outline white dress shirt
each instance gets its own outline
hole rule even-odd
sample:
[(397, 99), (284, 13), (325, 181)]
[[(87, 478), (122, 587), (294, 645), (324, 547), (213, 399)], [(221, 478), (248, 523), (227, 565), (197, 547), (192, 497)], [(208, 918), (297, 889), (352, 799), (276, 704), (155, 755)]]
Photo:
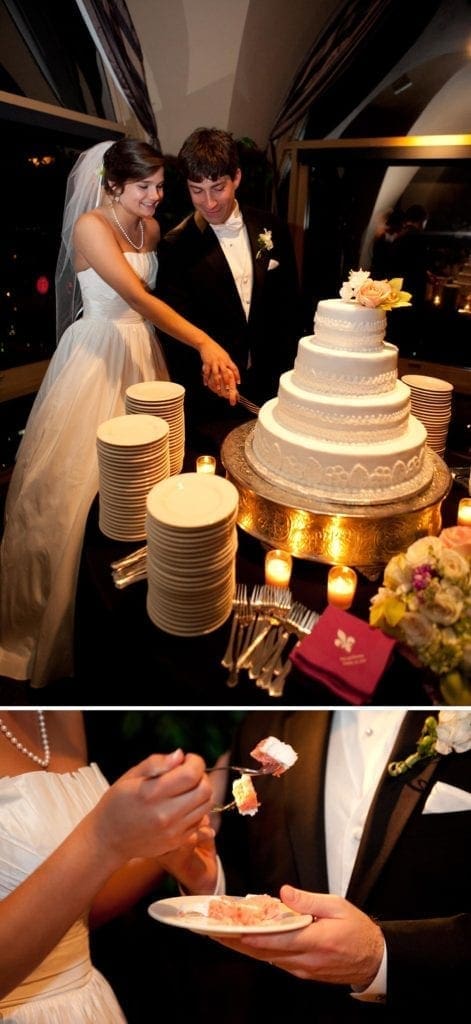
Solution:
[(329, 741), (325, 785), (325, 828), (329, 891), (344, 896), (347, 891), (367, 815), (380, 778), (388, 761), (405, 714), (405, 710), (389, 708), (385, 710), (359, 709), (352, 710), (342, 709), (334, 712)]
[[(334, 712), (329, 741), (325, 783), (325, 833), (329, 891), (344, 896), (347, 890), (369, 809), (380, 778), (388, 761), (406, 712), (399, 709), (374, 710), (365, 708), (354, 711), (343, 709)], [(352, 992), (353, 997), (365, 1001), (384, 1001), (387, 989), (387, 949), (384, 943), (382, 963), (372, 983), (362, 991)]]
[(251, 253), (247, 230), (243, 221), (237, 201), (234, 209), (226, 222), (219, 225), (210, 225), (216, 235), (232, 274), (246, 318), (248, 319), (252, 294), (253, 276), (253, 271)]

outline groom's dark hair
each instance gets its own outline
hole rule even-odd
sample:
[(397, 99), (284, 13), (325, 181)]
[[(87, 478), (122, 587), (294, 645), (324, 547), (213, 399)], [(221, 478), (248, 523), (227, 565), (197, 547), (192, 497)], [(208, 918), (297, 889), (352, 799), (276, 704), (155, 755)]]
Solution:
[(179, 161), (185, 177), (190, 180), (199, 182), (205, 179), (215, 180), (226, 175), (233, 179), (240, 165), (239, 152), (235, 141), (230, 132), (213, 128), (209, 129), (202, 127), (195, 130), (185, 141), (178, 155)]

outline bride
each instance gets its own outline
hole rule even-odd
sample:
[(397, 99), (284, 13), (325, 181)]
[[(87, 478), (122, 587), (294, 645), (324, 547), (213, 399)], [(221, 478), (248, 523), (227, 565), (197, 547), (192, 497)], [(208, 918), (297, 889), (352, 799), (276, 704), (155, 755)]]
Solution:
[[(61, 337), (30, 414), (7, 495), (5, 527), (1, 551), (0, 676), (30, 681), (34, 688), (73, 674), (73, 627), (76, 584), (86, 519), (98, 487), (96, 431), (101, 422), (124, 413), (125, 388), (142, 380), (169, 379), (165, 361), (152, 324), (199, 351), (205, 384), (235, 404), (238, 368), (220, 345), (150, 293), (156, 280), (159, 227), (153, 215), (164, 191), (164, 158), (145, 142), (125, 138), (115, 143), (102, 143), (81, 154), (68, 179), (62, 235), (56, 278), (57, 326)], [(84, 315), (76, 317), (82, 302)]]
[(201, 757), (176, 750), (167, 755), (153, 754), (109, 786), (96, 764), (88, 764), (82, 715), (75, 711), (38, 711), (2, 711), (0, 719), (0, 990), (0, 1019), (16, 1024), (125, 1024), (124, 1016), (107, 981), (91, 964), (87, 931), (131, 907), (153, 889), (164, 873), (163, 858), (178, 857), (180, 884), (202, 879), (205, 891), (213, 891), (216, 882), (213, 847), (214, 834), (206, 817), (215, 799)]

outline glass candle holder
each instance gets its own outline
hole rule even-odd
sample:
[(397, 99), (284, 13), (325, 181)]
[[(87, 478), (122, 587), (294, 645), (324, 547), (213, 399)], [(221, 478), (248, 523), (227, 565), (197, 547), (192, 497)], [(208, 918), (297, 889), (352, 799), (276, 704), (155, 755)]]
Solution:
[(354, 569), (347, 566), (336, 565), (331, 567), (328, 574), (327, 591), (327, 597), (328, 603), (345, 610), (349, 609), (353, 601), (355, 595), (357, 584), (357, 575)]
[(281, 587), (288, 587), (290, 582), (292, 570), (292, 558), (289, 553), (280, 549), (274, 549), (267, 552), (265, 558), (265, 584)]
[(460, 499), (458, 507), (457, 518), (458, 525), (471, 526), (471, 497), (469, 498), (464, 498)]
[(196, 460), (196, 472), (203, 474), (216, 474), (216, 457), (209, 455), (199, 455)]

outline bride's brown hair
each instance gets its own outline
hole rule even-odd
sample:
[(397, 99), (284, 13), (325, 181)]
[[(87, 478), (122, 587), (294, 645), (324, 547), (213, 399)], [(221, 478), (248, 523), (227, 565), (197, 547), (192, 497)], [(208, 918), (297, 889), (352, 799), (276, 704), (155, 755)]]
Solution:
[(127, 182), (142, 180), (153, 174), (164, 165), (164, 158), (153, 146), (143, 141), (125, 138), (115, 143), (105, 152), (103, 159), (104, 174), (103, 179), (103, 187), (107, 193), (111, 193), (117, 187), (121, 190)]

